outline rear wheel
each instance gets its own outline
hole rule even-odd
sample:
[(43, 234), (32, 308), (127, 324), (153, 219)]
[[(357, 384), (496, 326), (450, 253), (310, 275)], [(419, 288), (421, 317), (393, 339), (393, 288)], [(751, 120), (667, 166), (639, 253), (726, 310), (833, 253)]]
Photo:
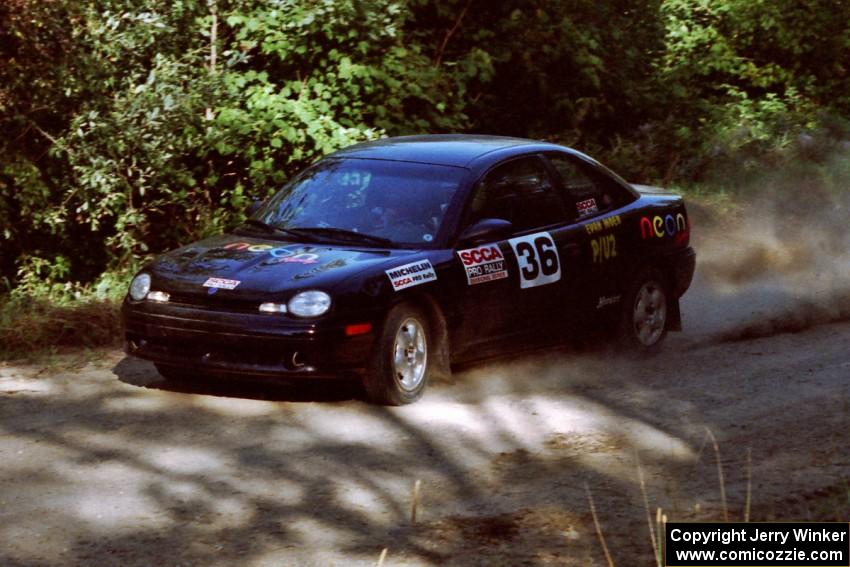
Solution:
[(667, 333), (668, 313), (668, 292), (662, 276), (657, 270), (647, 270), (639, 275), (632, 283), (622, 303), (621, 319), (619, 331), (621, 342), (626, 346), (639, 352), (650, 353), (658, 350)]
[(387, 316), (382, 329), (381, 335), (376, 343), (364, 384), (368, 399), (374, 403), (389, 405), (401, 405), (415, 402), (424, 392), (431, 373), (431, 363), (429, 352), (431, 334), (427, 318), (419, 308), (408, 304), (401, 304), (392, 308)]

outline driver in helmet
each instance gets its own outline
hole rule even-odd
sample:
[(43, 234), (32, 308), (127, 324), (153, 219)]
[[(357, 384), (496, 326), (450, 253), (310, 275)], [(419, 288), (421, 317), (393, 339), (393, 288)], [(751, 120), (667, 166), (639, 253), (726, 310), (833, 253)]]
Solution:
[(412, 187), (377, 189), (374, 195), (370, 195), (372, 202), (370, 212), (373, 223), (372, 228), (375, 234), (386, 237), (399, 242), (429, 242), (433, 240), (439, 221), (437, 217), (432, 216), (429, 210), (427, 195), (422, 195), (422, 191)]

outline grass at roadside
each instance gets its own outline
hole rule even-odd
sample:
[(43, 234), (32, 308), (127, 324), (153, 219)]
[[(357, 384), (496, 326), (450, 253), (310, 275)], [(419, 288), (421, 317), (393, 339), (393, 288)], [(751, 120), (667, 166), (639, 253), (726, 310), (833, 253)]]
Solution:
[(0, 358), (26, 357), (52, 353), (64, 348), (112, 346), (119, 345), (121, 336), (119, 310), (120, 303), (113, 299), (86, 298), (70, 303), (54, 303), (48, 299), (42, 298), (25, 301), (9, 298), (0, 305)]
[(127, 288), (129, 278), (128, 274), (107, 272), (89, 285), (68, 283), (62, 284), (45, 282), (36, 271), (24, 274), (19, 285), (9, 293), (0, 296), (0, 360), (24, 357), (37, 358), (69, 349), (90, 348), (119, 345), (121, 340), (120, 303)]

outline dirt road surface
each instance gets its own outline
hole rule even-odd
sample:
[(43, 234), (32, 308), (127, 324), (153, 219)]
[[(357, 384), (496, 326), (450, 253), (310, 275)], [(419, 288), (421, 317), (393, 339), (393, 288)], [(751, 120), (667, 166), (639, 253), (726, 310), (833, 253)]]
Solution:
[[(352, 387), (256, 387), (231, 383), (175, 387), (161, 381), (152, 366), (107, 349), (81, 358), (61, 357), (46, 367), (10, 361), (0, 364), (0, 566), (134, 565), (374, 565), (387, 547), (386, 565), (603, 565), (605, 561), (587, 499), (592, 496), (607, 545), (617, 566), (654, 565), (650, 528), (659, 506), (670, 520), (744, 518), (749, 487), (751, 519), (850, 519), (850, 286), (847, 232), (809, 233), (766, 221), (744, 229), (695, 212), (694, 219), (706, 227), (696, 240), (701, 262), (696, 283), (683, 304), (686, 332), (670, 336), (662, 355), (646, 360), (621, 359), (595, 348), (537, 354), (463, 370), (453, 384), (437, 385), (417, 404), (400, 408), (373, 407), (359, 400)], [(411, 493), (415, 480), (422, 481), (415, 525), (411, 520)], [(719, 454), (714, 451), (708, 431), (717, 439)], [(718, 481), (718, 455), (724, 480)]]

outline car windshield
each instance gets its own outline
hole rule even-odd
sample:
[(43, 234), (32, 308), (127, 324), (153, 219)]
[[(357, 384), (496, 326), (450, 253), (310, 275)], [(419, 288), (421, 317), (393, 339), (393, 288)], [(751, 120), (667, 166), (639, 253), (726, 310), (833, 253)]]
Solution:
[(427, 246), (435, 240), (439, 232), (448, 206), (466, 172), (463, 168), (403, 162), (349, 158), (324, 160), (306, 170), (287, 184), (251, 218), (272, 228), (303, 235), (314, 235), (324, 240), (343, 240), (376, 243), (382, 240), (397, 246)]

